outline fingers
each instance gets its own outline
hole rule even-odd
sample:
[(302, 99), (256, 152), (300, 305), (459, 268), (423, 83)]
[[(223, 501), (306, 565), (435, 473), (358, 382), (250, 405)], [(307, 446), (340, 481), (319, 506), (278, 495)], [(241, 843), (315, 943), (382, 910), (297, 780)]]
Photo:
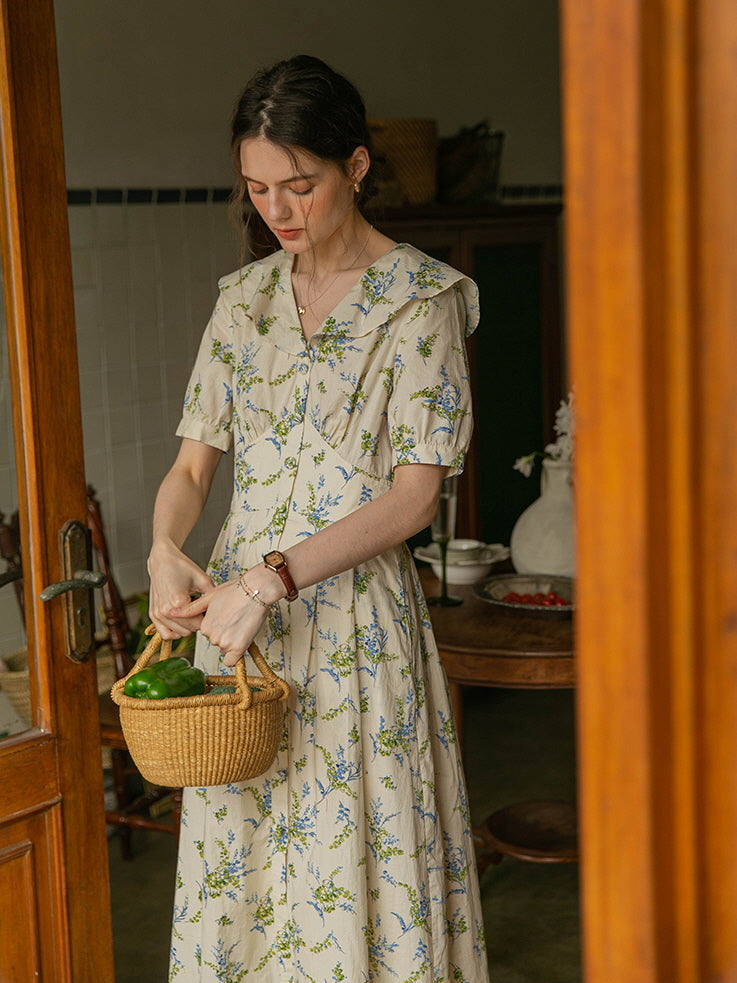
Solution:
[(262, 626), (267, 616), (267, 609), (242, 593), (235, 590), (235, 582), (228, 582), (211, 591), (209, 596), (199, 599), (188, 606), (186, 614), (200, 610), (204, 604), (205, 609), (199, 631), (214, 645), (222, 651), (224, 665), (231, 667), (240, 659)]
[(156, 595), (152, 592), (149, 607), (149, 616), (163, 638), (167, 640), (172, 640), (185, 637), (199, 630), (202, 620), (202, 615), (198, 613), (182, 611), (189, 606), (189, 598), (180, 597), (174, 603), (166, 604), (157, 599)]
[(171, 617), (164, 617), (156, 616), (150, 612), (148, 613), (157, 630), (163, 639), (168, 640), (177, 640), (188, 636), (199, 630), (202, 618), (197, 619), (193, 618), (187, 619), (175, 619)]
[(204, 571), (197, 567), (194, 568), (192, 579), (192, 588), (191, 593), (203, 594), (213, 590), (215, 585), (213, 581)]
[(188, 619), (197, 618), (201, 623), (202, 617), (197, 617), (204, 614), (207, 610), (214, 592), (212, 590), (186, 603), (172, 608), (171, 613), (178, 619)]
[(235, 589), (236, 584), (233, 580), (214, 587), (208, 577), (209, 588), (200, 596), (191, 600), (182, 598), (180, 603), (163, 610), (152, 605), (149, 613), (163, 639), (178, 639), (197, 630), (223, 653), (223, 664), (228, 667), (234, 666), (245, 652), (266, 618), (268, 609)]

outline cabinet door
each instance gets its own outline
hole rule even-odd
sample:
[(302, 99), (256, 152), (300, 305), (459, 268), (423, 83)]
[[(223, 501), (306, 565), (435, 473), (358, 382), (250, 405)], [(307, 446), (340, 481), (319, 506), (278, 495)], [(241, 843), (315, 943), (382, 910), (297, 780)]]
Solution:
[(545, 226), (528, 230), (532, 234), (504, 241), (504, 236), (476, 236), (471, 251), (473, 275), (480, 289), (481, 322), (473, 340), (472, 353), (476, 407), (476, 446), (479, 537), (488, 542), (509, 543), (512, 527), (523, 510), (539, 495), (539, 465), (528, 479), (513, 468), (516, 459), (533, 451), (541, 451), (553, 438), (552, 422), (562, 391), (559, 299), (551, 233)]
[[(462, 214), (437, 207), (386, 215), (377, 223), (386, 234), (411, 244), (471, 276), (480, 288), (481, 324), (468, 343), (476, 426), (464, 475), (459, 483), (458, 535), (508, 544), (515, 519), (539, 495), (539, 470), (528, 479), (512, 468), (517, 457), (542, 448), (553, 439), (554, 414), (563, 392), (557, 206), (466, 209)], [(427, 542), (429, 533), (416, 538)]]

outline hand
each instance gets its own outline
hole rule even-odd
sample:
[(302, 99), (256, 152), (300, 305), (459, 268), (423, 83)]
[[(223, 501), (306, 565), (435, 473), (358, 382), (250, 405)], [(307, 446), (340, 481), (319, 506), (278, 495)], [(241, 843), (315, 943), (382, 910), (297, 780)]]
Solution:
[(148, 567), (151, 583), (149, 606), (149, 615), (161, 637), (168, 640), (182, 638), (199, 629), (202, 620), (201, 616), (181, 616), (178, 610), (189, 604), (193, 594), (198, 594), (212, 590), (213, 582), (201, 569), (169, 540), (160, 540), (155, 543), (149, 556)]
[(175, 612), (178, 618), (188, 620), (199, 619), (199, 632), (223, 652), (225, 666), (234, 666), (246, 651), (266, 619), (268, 608), (247, 595), (239, 586), (237, 579), (224, 583), (204, 593), (200, 597), (181, 607)]

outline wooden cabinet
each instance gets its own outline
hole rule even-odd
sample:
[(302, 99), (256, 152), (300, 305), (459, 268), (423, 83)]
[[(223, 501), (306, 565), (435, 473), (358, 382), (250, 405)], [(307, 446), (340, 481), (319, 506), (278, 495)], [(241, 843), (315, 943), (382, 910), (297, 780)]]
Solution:
[(552, 440), (555, 411), (565, 391), (559, 263), (560, 207), (556, 205), (531, 206), (429, 207), (386, 210), (371, 217), (379, 229), (398, 241), (406, 241), (473, 277), (480, 289), (481, 322), (469, 344), (476, 427), (465, 473), (459, 483), (458, 535), (508, 544), (516, 517), (539, 495), (539, 471), (527, 479), (512, 469), (516, 458), (543, 447)]

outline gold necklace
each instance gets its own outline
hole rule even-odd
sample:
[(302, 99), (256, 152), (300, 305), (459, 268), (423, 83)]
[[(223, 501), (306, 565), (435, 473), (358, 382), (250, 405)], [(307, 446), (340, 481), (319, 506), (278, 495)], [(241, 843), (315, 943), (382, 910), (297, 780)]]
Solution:
[(341, 274), (355, 266), (365, 250), (374, 227), (371, 225), (367, 236), (359, 252), (350, 266), (340, 270), (323, 291), (315, 297), (305, 306), (298, 304), (297, 311), (300, 317), (305, 315), (308, 308), (312, 308), (313, 304), (329, 291)]

